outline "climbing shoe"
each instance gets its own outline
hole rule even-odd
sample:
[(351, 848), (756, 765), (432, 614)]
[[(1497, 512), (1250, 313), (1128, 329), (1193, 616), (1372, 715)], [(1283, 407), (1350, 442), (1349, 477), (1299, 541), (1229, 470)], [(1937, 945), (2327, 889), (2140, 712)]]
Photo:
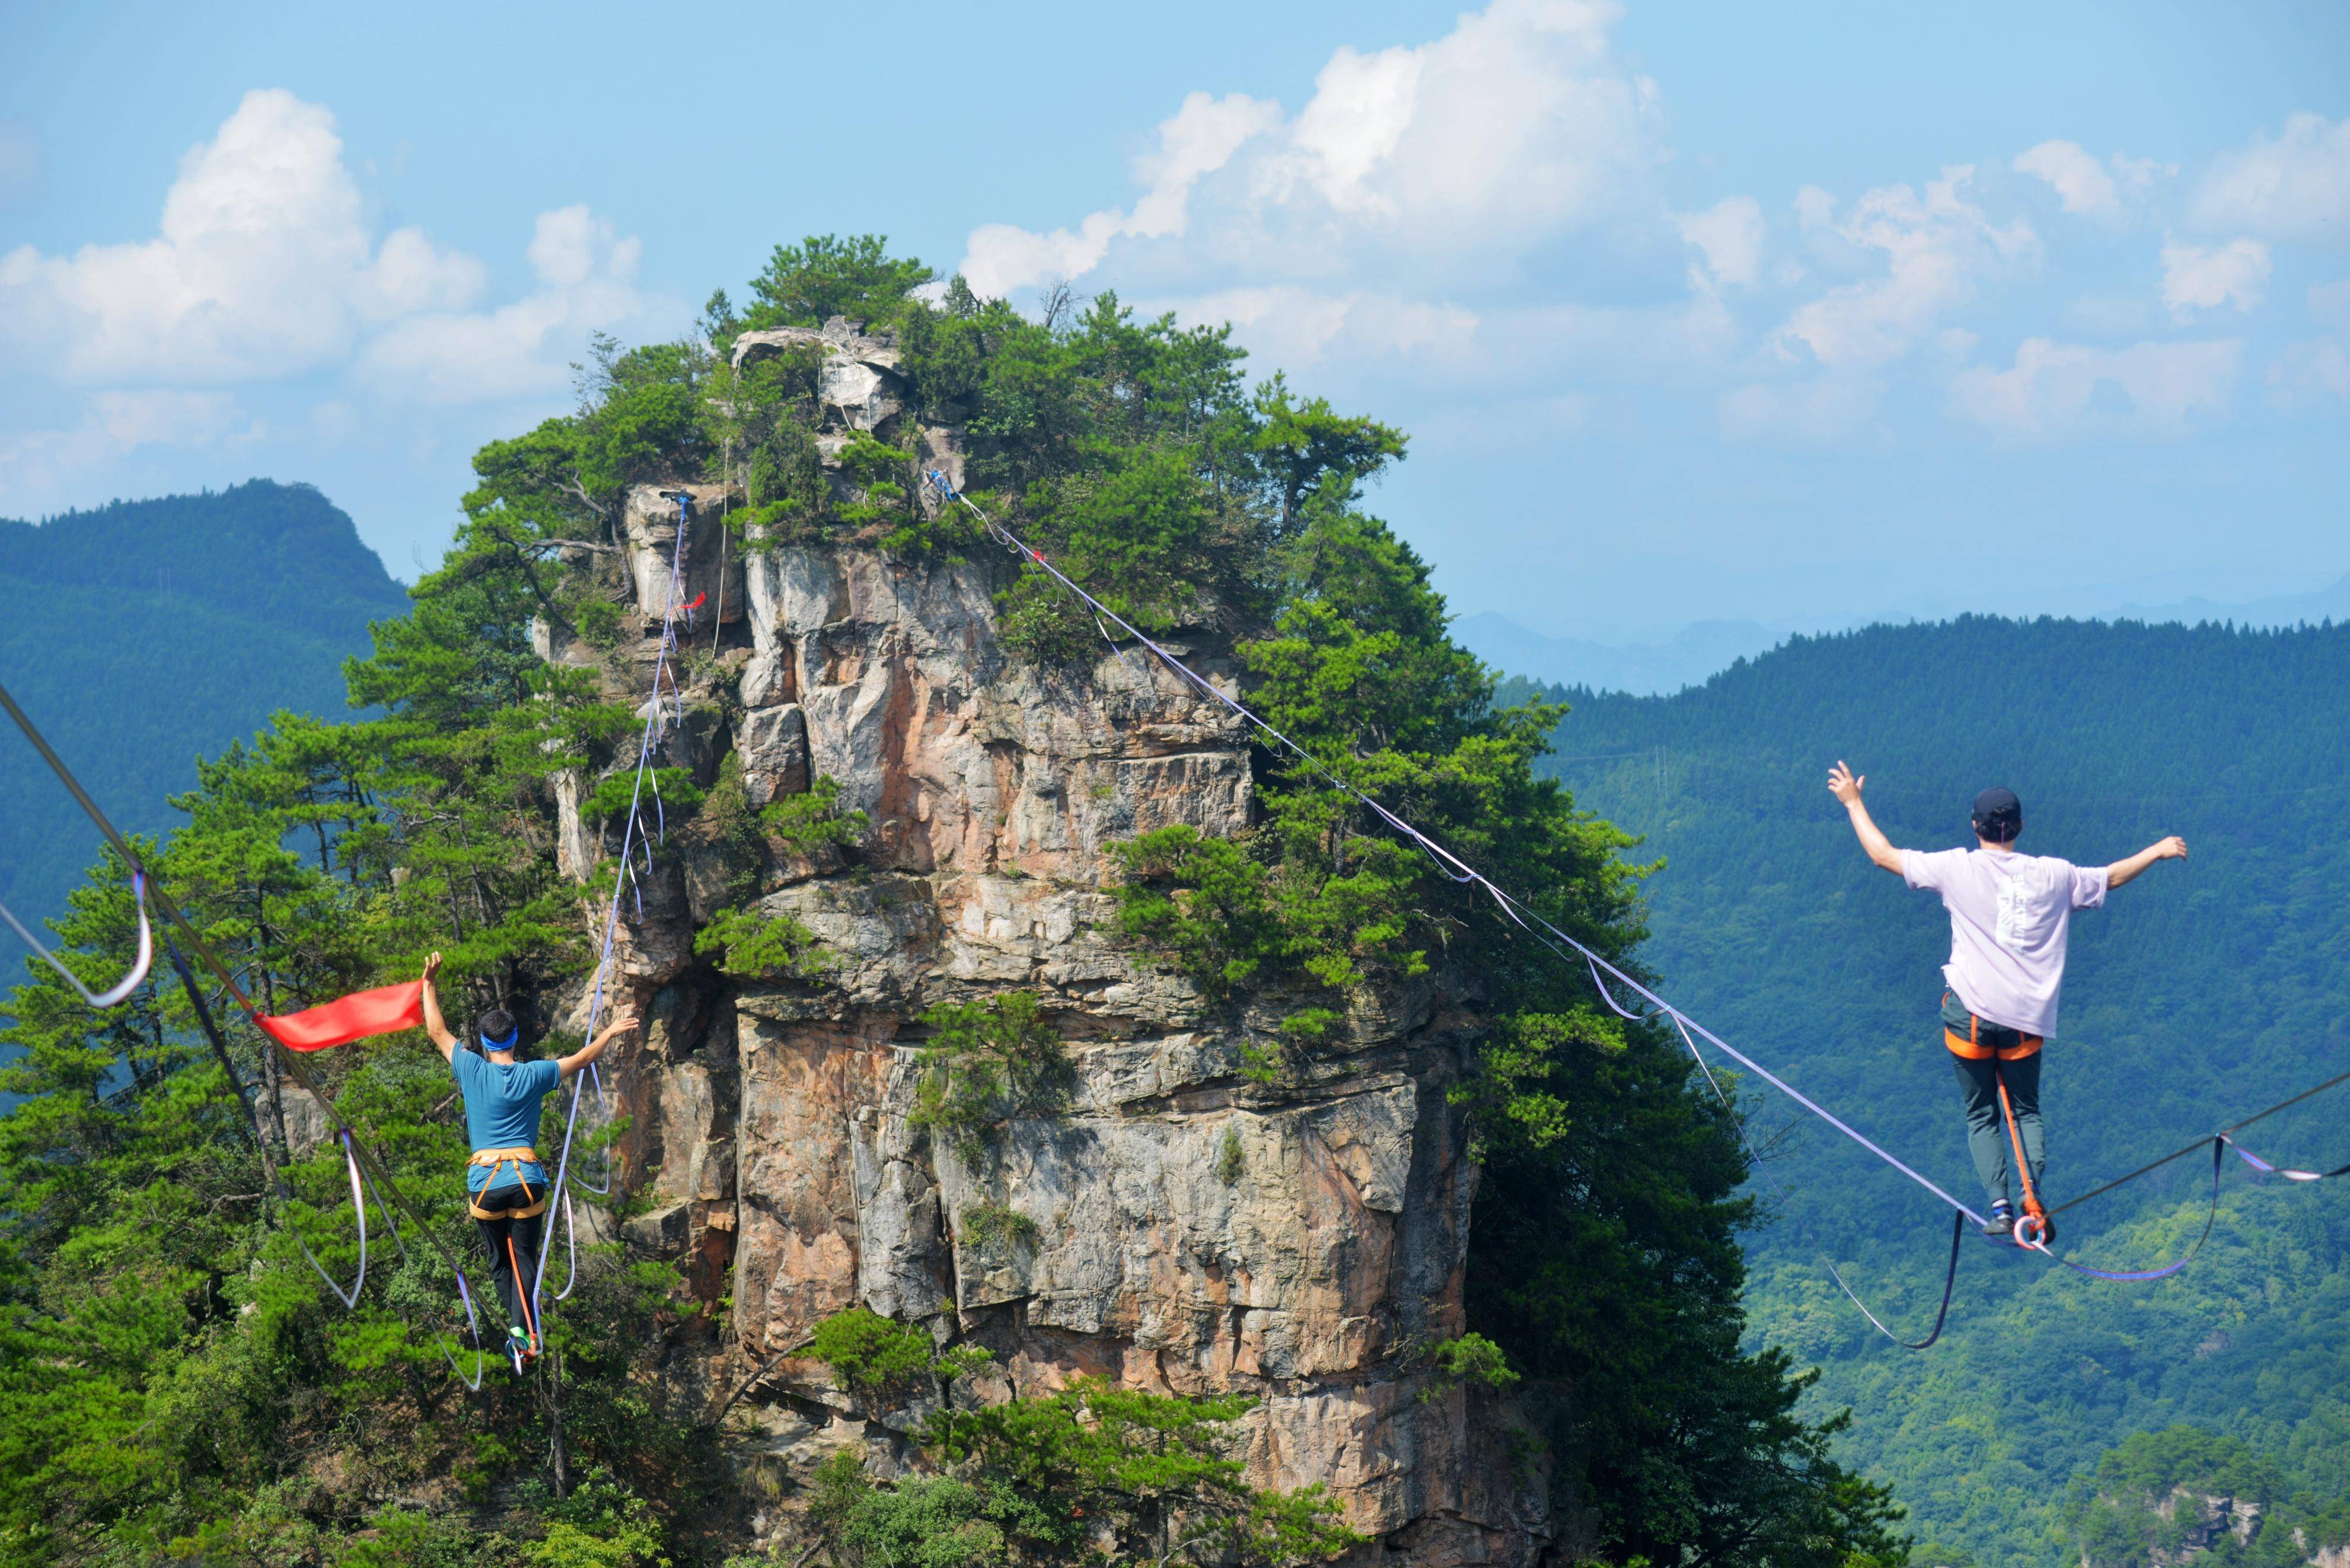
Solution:
[(521, 1327), (510, 1327), (508, 1349), (517, 1373), (523, 1372), (536, 1359), (537, 1350), (533, 1339)]
[(1994, 1200), (1988, 1220), (1982, 1225), (1982, 1233), (1989, 1238), (2002, 1240), (2012, 1237), (2014, 1222), (2014, 1216), (2011, 1204), (2005, 1199)]

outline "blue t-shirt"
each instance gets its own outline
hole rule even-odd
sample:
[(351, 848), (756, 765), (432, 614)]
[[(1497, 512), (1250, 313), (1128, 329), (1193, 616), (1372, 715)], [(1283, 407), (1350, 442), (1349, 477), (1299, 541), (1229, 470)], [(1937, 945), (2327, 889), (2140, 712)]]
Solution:
[[(452, 1053), (451, 1064), (463, 1101), (471, 1147), (474, 1151), (532, 1147), (537, 1136), (542, 1098), (561, 1085), (561, 1068), (553, 1059), (500, 1064), (461, 1046)], [(493, 1173), (490, 1166), (468, 1167), (468, 1191), (484, 1191)], [(542, 1168), (535, 1162), (521, 1163), (519, 1179), (535, 1188), (546, 1180)], [(516, 1166), (509, 1164), (497, 1171), (501, 1186), (516, 1181)]]

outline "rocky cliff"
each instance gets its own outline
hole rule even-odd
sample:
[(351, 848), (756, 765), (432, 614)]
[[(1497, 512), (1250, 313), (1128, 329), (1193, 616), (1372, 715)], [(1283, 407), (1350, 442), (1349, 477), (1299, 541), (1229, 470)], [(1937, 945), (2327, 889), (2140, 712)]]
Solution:
[[(1463, 1265), (1476, 1169), (1446, 1085), (1459, 1074), (1474, 1021), (1440, 985), (1360, 1007), (1343, 1040), (1305, 1055), (1277, 1086), (1247, 1076), (1243, 1049), (1274, 1042), (1281, 999), (1253, 996), (1216, 1006), (1115, 931), (1113, 843), (1174, 822), (1228, 836), (1250, 825), (1255, 789), (1249, 740), (1229, 713), (1161, 670), (1103, 649), (1091, 668), (1045, 668), (1007, 651), (997, 636), (995, 593), (1016, 567), (1006, 557), (904, 559), (856, 545), (743, 549), (715, 520), (743, 498), (710, 484), (686, 541), (687, 597), (705, 596), (661, 759), (711, 789), (735, 776), (753, 807), (837, 780), (838, 811), (864, 814), (858, 842), (845, 851), (743, 842), (704, 817), (674, 831), (619, 929), (619, 965), (651, 1024), (608, 1074), (629, 1126), (619, 1151), (630, 1241), (678, 1260), (717, 1327), (676, 1351), (673, 1374), (719, 1406), (742, 1472), (768, 1501), (748, 1526), (767, 1545), (794, 1538), (794, 1483), (816, 1459), (848, 1446), (884, 1475), (904, 1462), (907, 1411), (870, 1416), (802, 1351), (813, 1324), (856, 1304), (992, 1350), (997, 1369), (974, 1397), (1001, 1398), (1089, 1373), (1165, 1393), (1247, 1392), (1260, 1400), (1244, 1422), (1251, 1477), (1261, 1485), (1327, 1484), (1379, 1555), (1430, 1563), (1534, 1561), (1550, 1537), (1543, 1485), (1493, 1416), (1429, 1383), (1426, 1348), (1461, 1332)], [(975, 1166), (910, 1127), (929, 1007), (1014, 991), (1035, 992), (1077, 1066), (1067, 1112), (1014, 1123)], [(737, 357), (797, 347), (817, 350), (827, 465), (852, 431), (870, 431), (955, 472), (957, 431), (904, 429), (890, 346), (835, 321), (825, 333), (748, 334)], [(623, 610), (618, 659), (540, 628), (543, 658), (633, 671), (633, 701), (649, 699), (677, 509), (647, 485), (628, 499), (628, 555), (577, 562)], [(829, 965), (820, 981), (743, 982), (695, 953), (694, 933), (724, 909), (749, 903), (813, 931)], [(563, 869), (583, 882), (619, 836), (577, 815), (593, 779), (561, 778)], [(1173, 639), (1193, 668), (1232, 691), (1231, 629), (1199, 626)]]

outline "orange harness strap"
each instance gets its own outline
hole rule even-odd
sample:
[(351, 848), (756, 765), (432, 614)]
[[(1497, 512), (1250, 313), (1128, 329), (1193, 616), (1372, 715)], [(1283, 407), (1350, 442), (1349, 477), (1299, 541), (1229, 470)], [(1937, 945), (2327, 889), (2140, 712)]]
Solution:
[[(482, 1190), (485, 1194), (497, 1186), (500, 1173), (509, 1164), (515, 1167), (518, 1183), (528, 1197), (528, 1185), (522, 1179), (521, 1167), (525, 1164), (540, 1164), (535, 1149), (527, 1147), (478, 1151), (472, 1158), (468, 1165), (489, 1168), (491, 1173)], [(519, 1208), (490, 1211), (483, 1208), (468, 1195), (468, 1210), (474, 1219), (484, 1220), (536, 1217), (547, 1209), (552, 1194), (551, 1185), (536, 1200)]]
[[(2014, 1155), (2017, 1171), (2023, 1192), (2023, 1204), (2027, 1219), (2035, 1229), (2035, 1241), (2023, 1243), (2030, 1245), (2045, 1242), (2048, 1235), (2048, 1217), (2034, 1187), (2020, 1135), (2020, 1130), (2003, 1077), (1994, 1065), (1994, 1079)], [(2033, 1041), (2035, 1050), (2039, 1042)]]
[(1980, 1021), (1970, 1013), (1969, 1035), (1962, 1037), (1945, 1026), (1945, 1046), (1954, 1054), (1963, 1059), (2008, 1061), (2020, 1060), (2037, 1054), (2043, 1047), (2043, 1038), (2023, 1033), (2015, 1046), (1993, 1047), (1980, 1042)]
[(539, 1354), (540, 1341), (536, 1323), (531, 1311), (530, 1293), (524, 1286), (524, 1278), (510, 1230), (505, 1239), (517, 1299), (522, 1303), (525, 1319), (525, 1325), (529, 1336), (529, 1355), (534, 1358)]

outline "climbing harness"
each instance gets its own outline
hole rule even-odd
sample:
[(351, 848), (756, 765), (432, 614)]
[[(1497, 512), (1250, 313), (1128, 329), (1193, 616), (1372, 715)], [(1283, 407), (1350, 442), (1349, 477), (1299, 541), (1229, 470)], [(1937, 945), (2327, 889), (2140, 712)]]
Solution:
[(469, 1161), (469, 1167), (487, 1167), (491, 1172), (481, 1189), (484, 1196), (499, 1188), (499, 1173), (509, 1165), (515, 1167), (515, 1185), (521, 1188), (526, 1199), (525, 1206), (496, 1210), (486, 1210), (468, 1196), (468, 1212), (477, 1220), (531, 1218), (543, 1214), (550, 1205), (552, 1190), (550, 1187), (531, 1201), (528, 1182), (523, 1178), (521, 1167), (541, 1163), (533, 1147), (477, 1151)]
[[(945, 505), (962, 504), (1009, 551), (1048, 574), (1088, 607), (1113, 650), (1124, 656), (1107, 629), (1111, 624), (1159, 660), (1186, 687), (1223, 706), (1420, 848), (1451, 882), (1482, 887), (1512, 922), (1563, 959), (1580, 958), (1604, 1002), (1621, 1016), (1639, 1022), (1669, 1021), (1725, 1106), (1729, 1098), (1713, 1078), (1697, 1043), (1699, 1036), (1954, 1210), (1950, 1262), (1934, 1331), (1922, 1342), (1902, 1342), (1872, 1313), (1830, 1264), (1830, 1272), (1877, 1331), (1897, 1343), (1921, 1349), (1938, 1338), (1948, 1313), (1963, 1223), (1985, 1224), (1984, 1217), (1669, 1002), (1636, 978), (1438, 844), (1243, 703), (1195, 671), (1056, 567), (1041, 553), (996, 522), (935, 469), (925, 479)], [(2214, 1146), (2214, 1214), (2220, 1147), (2236, 1147), (2230, 1133), (2350, 1078), (2345, 1073), (2073, 1201), (2099, 1195), (2210, 1143)], [(2158, 1279), (2178, 1272), (2195, 1253), (2160, 1270), (2125, 1272), (2089, 1269), (2047, 1250), (2047, 1218), (2070, 1203), (2040, 1211), (2037, 1251), (2052, 1261), (2091, 1277), (2126, 1281)], [(2238, 1147), (2238, 1154), (2256, 1168), (2302, 1181), (2350, 1174), (2350, 1164), (2330, 1172), (2284, 1171)], [(1610, 992), (1609, 978), (1650, 1005), (1646, 1012), (1625, 1008)]]
[[(376, 1194), (379, 1206), (405, 1214), (455, 1275), (476, 1349), (475, 1376), (467, 1379), (439, 1330), (434, 1340), (460, 1380), (473, 1391), (482, 1386), (482, 1360), (478, 1321), (463, 1267), (431, 1231), (373, 1153), (368, 1150), (298, 1054), (289, 1052), (283, 1057), (286, 1067), (335, 1124), (353, 1179), (361, 1244), (359, 1273), (348, 1295), (319, 1265), (296, 1231), (295, 1241), (336, 1296), (348, 1307), (355, 1304), (365, 1270), (365, 1208), (362, 1191)], [(0, 686), (0, 704), (132, 872), (141, 896), (170, 926), (176, 928), (193, 951), (259, 1030), (264, 1016), (163, 888), (147, 875), (143, 863), (4, 686)], [(218, 1058), (229, 1061), (225, 1045), (198, 988), (188, 983), (186, 989), (198, 1020)], [(395, 1223), (391, 1231), (404, 1256), (406, 1248)], [(243, 1101), (243, 1093), (232, 1070), (229, 1081)], [(181, 961), (183, 983), (192, 979)]]

